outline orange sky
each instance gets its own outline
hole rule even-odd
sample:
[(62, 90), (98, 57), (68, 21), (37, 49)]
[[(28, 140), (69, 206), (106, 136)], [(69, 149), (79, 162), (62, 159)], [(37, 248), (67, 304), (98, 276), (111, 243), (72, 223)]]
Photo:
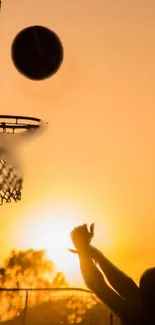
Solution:
[[(1, 95), (0, 99), (1, 113), (28, 115), (33, 115), (49, 121), (49, 127), (46, 133), (31, 143), (23, 152), (23, 159), (25, 163), (25, 178), (23, 196), (21, 203), (4, 206), (0, 208), (1, 254), (1, 261), (5, 257), (11, 247), (23, 247), (22, 234), (24, 230), (25, 224), (31, 226), (32, 216), (37, 206), (43, 211), (47, 209), (51, 212), (51, 220), (55, 218), (52, 208), (66, 207), (74, 211), (78, 210), (80, 222), (90, 222), (95, 221), (97, 229), (103, 229), (103, 235), (94, 240), (102, 250), (137, 281), (144, 269), (154, 264), (155, 231), (155, 203), (154, 199), (155, 175), (155, 130), (154, 126), (155, 118), (155, 98), (154, 94), (155, 76), (155, 2), (151, 0), (136, 1), (118, 0), (84, 0), (73, 1), (29, 0), (25, 1), (17, 0), (3, 0), (1, 20), (1, 68), (0, 83)], [(42, 24), (56, 31), (63, 42), (65, 54), (64, 62), (58, 73), (51, 79), (41, 82), (32, 82), (20, 75), (15, 69), (10, 58), (10, 47), (12, 39), (20, 29), (32, 24)], [(105, 232), (108, 234), (109, 241), (104, 242)], [(79, 283), (80, 273), (74, 284)]]

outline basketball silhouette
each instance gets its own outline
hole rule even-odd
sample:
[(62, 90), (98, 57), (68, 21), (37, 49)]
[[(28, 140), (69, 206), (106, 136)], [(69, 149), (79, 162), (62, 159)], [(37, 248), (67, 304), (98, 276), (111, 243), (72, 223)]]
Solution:
[(60, 67), (63, 60), (63, 47), (61, 42), (59, 38), (56, 33), (49, 29), (43, 26), (31, 26), (24, 29), (17, 34), (12, 43), (11, 48), (11, 57), (14, 65), (18, 71), (26, 77), (33, 80), (42, 80), (50, 77), (56, 73)]

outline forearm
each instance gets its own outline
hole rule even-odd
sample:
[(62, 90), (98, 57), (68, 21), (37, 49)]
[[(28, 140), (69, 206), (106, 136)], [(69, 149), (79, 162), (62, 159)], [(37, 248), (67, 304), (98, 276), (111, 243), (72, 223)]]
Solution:
[(122, 323), (131, 323), (129, 324), (135, 323), (135, 318), (139, 319), (138, 318), (142, 311), (139, 305), (133, 304), (135, 303), (130, 301), (130, 302), (125, 300), (114, 291), (107, 285), (105, 281), (102, 281), (102, 282), (98, 288), (96, 288), (96, 295), (112, 312), (118, 317), (119, 317)]
[[(91, 246), (88, 238), (90, 234), (85, 224), (76, 228), (72, 231), (71, 236), (74, 245), (80, 261), (80, 266), (83, 277), (85, 282), (89, 289), (90, 289), (119, 317), (124, 320), (127, 320), (129, 316), (133, 314), (136, 305), (136, 311), (137, 309), (137, 304), (135, 304), (134, 294), (133, 293), (137, 292), (137, 288), (133, 281), (119, 270), (106, 258), (97, 250)], [(113, 289), (106, 284), (104, 276), (95, 263), (96, 261), (100, 267), (103, 271), (113, 288)], [(126, 290), (131, 290), (132, 294), (129, 294), (130, 299), (126, 299)], [(132, 291), (130, 286), (135, 287)]]
[(90, 253), (89, 250), (86, 252), (78, 252), (79, 259), (80, 263), (80, 267), (83, 278), (88, 288), (94, 292), (95, 294), (96, 292), (100, 286), (100, 284), (103, 280), (104, 282), (104, 277), (102, 273), (99, 270), (93, 261)]
[(127, 308), (127, 303), (114, 291), (107, 285), (102, 274), (92, 260), (90, 256), (86, 255), (80, 255), (79, 253), (79, 256), (81, 272), (83, 276), (85, 282), (89, 289), (93, 291), (96, 295), (108, 308), (119, 317), (125, 319), (128, 313)]
[(125, 299), (138, 299), (139, 294), (139, 290), (133, 280), (120, 270), (113, 264), (98, 250), (92, 246), (90, 246), (91, 248), (91, 252), (92, 256), (104, 273), (111, 286)]

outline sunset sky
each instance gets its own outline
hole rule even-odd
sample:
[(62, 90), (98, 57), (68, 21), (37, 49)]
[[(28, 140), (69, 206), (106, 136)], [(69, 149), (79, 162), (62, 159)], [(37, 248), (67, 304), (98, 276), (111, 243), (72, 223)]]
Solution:
[[(64, 0), (3, 0), (1, 15), (1, 28), (0, 37), (1, 41), (0, 106), (0, 113), (27, 115), (39, 117), (49, 122), (48, 130), (24, 147), (21, 158), (24, 164), (25, 174), (22, 202), (0, 207), (0, 262), (2, 262), (12, 248), (26, 248), (30, 246), (37, 248), (47, 247), (49, 255), (65, 270), (72, 285), (83, 285), (76, 256), (68, 257), (67, 248), (70, 244), (69, 233), (73, 226), (82, 223), (96, 222), (96, 236), (93, 241), (109, 258), (137, 281), (145, 268), (155, 265), (155, 154), (155, 0), (149, 0)], [(61, 39), (64, 47), (64, 61), (58, 73), (48, 80), (41, 82), (34, 82), (25, 78), (16, 71), (11, 61), (10, 54), (11, 43), (16, 34), (24, 27), (35, 24), (43, 25), (55, 31)], [(66, 246), (61, 246), (59, 241), (64, 235)], [(63, 267), (71, 264), (69, 271)]]

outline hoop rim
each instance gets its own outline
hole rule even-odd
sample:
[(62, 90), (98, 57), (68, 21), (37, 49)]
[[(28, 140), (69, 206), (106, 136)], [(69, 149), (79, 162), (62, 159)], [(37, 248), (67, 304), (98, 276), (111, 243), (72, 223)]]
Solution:
[[(18, 130), (21, 129), (26, 130), (39, 128), (42, 120), (39, 118), (27, 116), (15, 115), (0, 115), (0, 133), (6, 132), (7, 130), (12, 129), (12, 133), (13, 132), (18, 129)], [(11, 120), (11, 119), (16, 120), (12, 122), (8, 121)], [(36, 122), (36, 124), (32, 123), (35, 122)], [(20, 121), (21, 120), (23, 121)]]

